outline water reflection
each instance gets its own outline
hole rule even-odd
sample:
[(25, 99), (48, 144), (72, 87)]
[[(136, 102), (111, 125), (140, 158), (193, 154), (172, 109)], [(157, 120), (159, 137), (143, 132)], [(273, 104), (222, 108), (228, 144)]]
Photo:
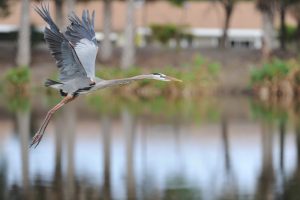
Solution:
[(123, 125), (124, 135), (126, 139), (126, 172), (127, 176), (126, 177), (126, 181), (127, 199), (136, 199), (136, 192), (135, 187), (136, 183), (135, 179), (134, 160), (135, 139), (135, 129), (136, 131), (135, 125), (135, 121), (133, 117), (130, 113), (125, 107), (122, 112), (122, 123)]
[(19, 134), (20, 138), (20, 150), (21, 158), (22, 184), (22, 195), (25, 199), (29, 199), (30, 192), (29, 173), (29, 153), (28, 144), (30, 133), (29, 135), (30, 129), (30, 111), (28, 110), (18, 110), (16, 114), (17, 128), (18, 129), (16, 129)]
[(75, 194), (76, 196), (75, 189), (75, 172), (74, 167), (75, 161), (74, 163), (75, 143), (75, 133), (77, 121), (76, 114), (76, 107), (73, 103), (69, 105), (65, 107), (67, 108), (63, 111), (64, 117), (64, 128), (66, 147), (66, 156), (67, 164), (66, 170), (67, 174), (65, 186), (66, 186), (66, 199), (71, 199), (69, 200), (75, 199)]
[[(298, 190), (300, 183), (300, 127), (298, 114), (281, 108), (250, 101), (245, 98), (232, 98), (219, 101), (201, 102), (173, 103), (179, 107), (176, 111), (160, 100), (154, 104), (163, 110), (151, 110), (151, 105), (135, 102), (136, 106), (124, 103), (116, 109), (91, 107), (85, 103), (86, 99), (80, 99), (78, 103), (68, 105), (58, 113), (50, 124), (44, 139), (36, 150), (28, 150), (28, 143), (38, 124), (41, 119), (41, 115), (48, 106), (37, 103), (32, 104), (32, 109), (10, 111), (13, 115), (5, 115), (0, 118), (0, 132), (1, 140), (0, 156), (0, 199), (7, 199), (264, 199), (297, 199), (300, 194)], [(6, 105), (0, 105), (2, 110), (6, 110)]]
[(112, 121), (111, 116), (107, 115), (109, 116), (105, 116), (101, 119), (102, 131), (101, 133), (103, 138), (103, 154), (104, 158), (103, 160), (104, 170), (103, 176), (103, 188), (102, 193), (104, 198), (102, 199), (107, 200), (108, 200), (112, 198), (111, 191), (111, 136), (112, 132), (111, 131)]

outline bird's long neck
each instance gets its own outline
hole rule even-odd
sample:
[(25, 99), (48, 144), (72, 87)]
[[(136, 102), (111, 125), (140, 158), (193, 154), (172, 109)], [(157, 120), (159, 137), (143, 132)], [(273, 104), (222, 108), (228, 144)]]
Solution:
[(133, 82), (134, 81), (145, 79), (150, 79), (152, 78), (151, 75), (137, 75), (139, 76), (135, 76), (127, 78), (118, 79), (108, 80), (103, 80), (95, 83), (97, 84), (93, 87), (94, 90), (101, 89), (109, 87), (117, 86), (121, 85), (125, 85)]

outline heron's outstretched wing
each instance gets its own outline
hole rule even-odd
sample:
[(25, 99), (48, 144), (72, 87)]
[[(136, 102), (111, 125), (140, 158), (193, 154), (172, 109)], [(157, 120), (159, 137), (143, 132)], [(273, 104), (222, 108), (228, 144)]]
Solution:
[(67, 28), (65, 33), (65, 37), (70, 41), (74, 48), (79, 60), (84, 68), (86, 72), (88, 77), (92, 79), (95, 77), (95, 63), (98, 47), (95, 35), (94, 26), (94, 20), (95, 14), (94, 10), (91, 17), (88, 10), (84, 10), (82, 14), (82, 20), (79, 19), (74, 12), (69, 15), (70, 24)]
[(75, 50), (68, 39), (61, 33), (56, 25), (53, 21), (50, 15), (49, 10), (49, 6), (43, 5), (42, 3), (41, 7), (35, 7), (36, 12), (40, 15), (49, 26), (45, 28), (44, 37), (53, 56), (56, 60), (57, 65), (59, 69), (60, 75), (60, 80), (65, 81), (79, 77), (87, 77), (87, 73), (79, 60)]

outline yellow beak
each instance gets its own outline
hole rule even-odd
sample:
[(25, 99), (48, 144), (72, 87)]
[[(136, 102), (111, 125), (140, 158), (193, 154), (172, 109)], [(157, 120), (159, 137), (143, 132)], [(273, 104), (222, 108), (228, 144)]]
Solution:
[(167, 76), (166, 75), (166, 79), (170, 80), (171, 81), (180, 82), (184, 82), (181, 80), (173, 77)]

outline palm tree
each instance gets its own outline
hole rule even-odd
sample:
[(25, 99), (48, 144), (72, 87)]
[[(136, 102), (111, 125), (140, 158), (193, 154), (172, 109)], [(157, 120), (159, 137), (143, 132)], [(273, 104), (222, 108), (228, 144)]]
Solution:
[(135, 37), (135, 15), (134, 10), (135, 12), (134, 5), (134, 0), (127, 0), (127, 14), (126, 25), (124, 33), (124, 43), (121, 61), (121, 68), (123, 69), (127, 69), (131, 67), (134, 64), (135, 60), (135, 45), (134, 41)]
[(21, 12), (20, 27), (18, 36), (17, 53), (16, 60), (16, 64), (19, 66), (29, 66), (31, 57), (30, 38), (30, 16), (29, 12), (30, 6), (30, 0), (22, 0), (21, 7)]
[(112, 45), (110, 40), (110, 36), (112, 27), (112, 0), (103, 0), (103, 33), (104, 35), (102, 47), (101, 53), (102, 52), (101, 56), (103, 60), (108, 60), (111, 58), (112, 54)]

